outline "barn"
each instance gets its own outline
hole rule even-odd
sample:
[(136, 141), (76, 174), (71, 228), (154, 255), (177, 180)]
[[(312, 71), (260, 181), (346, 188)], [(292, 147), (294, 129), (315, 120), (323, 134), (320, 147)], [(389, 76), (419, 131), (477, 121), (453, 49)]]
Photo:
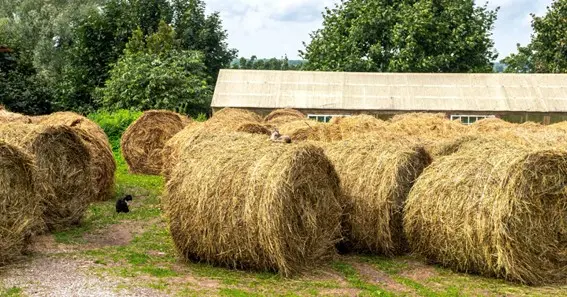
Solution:
[(327, 122), (334, 116), (349, 116), (363, 113), (386, 119), (400, 113), (417, 112), (444, 113), (449, 119), (459, 119), (466, 125), (487, 117), (497, 117), (512, 122), (519, 123), (530, 121), (548, 124), (567, 120), (567, 74), (452, 74), (430, 73), (356, 73), (334, 72), (280, 71), (248, 70), (221, 70), (218, 79), (212, 103), (213, 112), (228, 107), (247, 109), (264, 115), (277, 108), (292, 108), (302, 111), (310, 118)]

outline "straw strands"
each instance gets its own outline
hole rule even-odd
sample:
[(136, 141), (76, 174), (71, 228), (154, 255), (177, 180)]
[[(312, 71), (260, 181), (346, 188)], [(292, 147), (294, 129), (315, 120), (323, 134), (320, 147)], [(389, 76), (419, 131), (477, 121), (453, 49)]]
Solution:
[(413, 182), (430, 163), (431, 159), (423, 147), (403, 141), (387, 141), (366, 138), (364, 139), (355, 139), (328, 144), (321, 143), (326, 154), (334, 165), (341, 181), (341, 187), (346, 197), (348, 205), (345, 216), (345, 241), (342, 245), (345, 251), (367, 252), (390, 256), (402, 254), (408, 250), (402, 226), (402, 212), (404, 204)]
[(488, 276), (495, 276), (528, 284), (540, 284), (563, 280), (567, 277), (567, 195), (567, 151), (557, 149), (530, 147), (492, 137), (463, 143), (457, 151), (450, 155), (438, 159), (420, 176), (411, 191), (405, 209), (404, 227), (410, 244), (414, 251), (434, 261), (459, 271), (479, 273)]
[(184, 149), (179, 162), (171, 174), (163, 201), (176, 247), (180, 254), (189, 259), (229, 267), (262, 270), (277, 271), (284, 276), (290, 276), (317, 265), (333, 257), (335, 244), (340, 238), (342, 204), (337, 175), (321, 148), (306, 144), (277, 144), (267, 141), (264, 136), (240, 133), (226, 135), (211, 135)]
[(116, 169), (116, 165), (110, 144), (107, 136), (102, 128), (92, 121), (78, 114), (70, 112), (59, 112), (38, 118), (34, 121), (43, 125), (64, 125), (73, 128), (82, 139), (89, 150), (91, 155), (91, 170), (93, 178), (93, 187), (95, 193), (93, 197), (95, 201), (102, 201), (110, 199), (114, 196), (114, 177)]
[(286, 109), (278, 109), (273, 111), (264, 118), (264, 122), (270, 124), (275, 125), (279, 125), (297, 120), (303, 120), (307, 117), (301, 112), (297, 110), (288, 108)]
[(123, 135), (121, 141), (121, 145), (122, 153), (131, 173), (157, 175), (161, 173), (163, 165), (162, 151), (167, 141), (186, 126), (189, 122), (188, 118), (179, 114), (173, 112), (161, 110), (152, 110), (144, 112), (142, 116), (130, 125)]
[(44, 210), (43, 217), (49, 229), (56, 230), (74, 224), (78, 224), (94, 195), (92, 187), (92, 175), (90, 169), (90, 152), (81, 139), (72, 128), (64, 126), (47, 126), (30, 124), (9, 123), (0, 125), (0, 138), (8, 143), (22, 147), (33, 156), (39, 172), (36, 185), (44, 198)]
[(42, 198), (39, 194), (34, 183), (37, 173), (32, 157), (21, 149), (15, 146), (0, 140), (0, 266), (4, 265), (20, 256), (26, 247), (31, 234), (40, 230), (43, 222), (41, 218), (42, 211), (41, 206)]

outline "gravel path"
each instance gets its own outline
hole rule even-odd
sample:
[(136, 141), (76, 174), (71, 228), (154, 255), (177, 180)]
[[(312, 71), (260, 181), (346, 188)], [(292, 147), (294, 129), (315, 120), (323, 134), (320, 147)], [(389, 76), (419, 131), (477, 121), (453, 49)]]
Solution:
[(137, 288), (128, 286), (127, 280), (118, 278), (100, 277), (94, 275), (88, 272), (88, 268), (92, 267), (93, 263), (85, 260), (59, 257), (56, 256), (52, 257), (39, 257), (26, 262), (9, 266), (0, 270), (0, 279), (2, 284), (5, 288), (18, 287), (22, 289), (24, 294), (28, 296), (49, 296), (60, 297), (64, 296), (83, 297), (132, 296), (166, 296), (161, 292), (146, 288)]

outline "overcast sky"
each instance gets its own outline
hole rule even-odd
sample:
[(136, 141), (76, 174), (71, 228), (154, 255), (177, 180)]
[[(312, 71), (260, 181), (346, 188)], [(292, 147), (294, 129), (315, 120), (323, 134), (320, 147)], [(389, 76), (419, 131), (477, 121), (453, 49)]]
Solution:
[[(228, 41), (230, 46), (239, 50), (239, 56), (249, 57), (254, 54), (261, 58), (282, 57), (286, 54), (291, 59), (298, 59), (298, 50), (305, 48), (302, 43), (310, 40), (309, 33), (321, 27), (322, 21), (321, 13), (325, 7), (333, 5), (334, 0), (206, 0), (208, 11), (220, 11), (224, 26), (229, 35)], [(500, 60), (516, 49), (516, 42), (524, 45), (529, 42), (532, 31), (530, 24), (531, 20), (530, 13), (542, 15), (546, 12), (546, 8), (553, 0), (475, 0), (479, 4), (489, 3), (490, 8), (501, 6), (495, 27), (494, 38)]]

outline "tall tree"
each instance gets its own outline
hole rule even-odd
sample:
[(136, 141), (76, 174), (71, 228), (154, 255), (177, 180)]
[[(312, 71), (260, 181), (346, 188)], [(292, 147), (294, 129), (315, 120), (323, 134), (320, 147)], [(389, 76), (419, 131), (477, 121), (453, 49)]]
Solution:
[(323, 28), (311, 33), (311, 43), (305, 45), (305, 50), (300, 52), (300, 56), (309, 62), (304, 67), (308, 70), (393, 72), (492, 72), (491, 62), (497, 57), (491, 36), (497, 12), (489, 10), (486, 5), (477, 7), (474, 0), (342, 0), (341, 4), (336, 4), (334, 8), (327, 8), (323, 14)]

